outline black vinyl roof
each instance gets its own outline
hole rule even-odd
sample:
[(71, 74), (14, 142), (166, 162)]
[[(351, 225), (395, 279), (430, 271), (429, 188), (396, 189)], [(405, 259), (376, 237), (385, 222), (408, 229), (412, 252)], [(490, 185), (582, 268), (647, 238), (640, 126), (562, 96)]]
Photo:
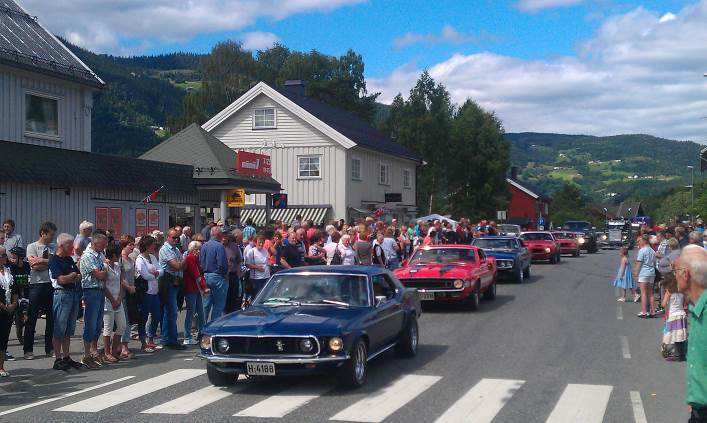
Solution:
[(33, 71), (52, 75), (84, 83), (99, 88), (105, 85), (96, 75), (68, 51), (66, 47), (39, 24), (36, 17), (30, 16), (13, 0), (0, 0), (0, 63)]
[(175, 164), (72, 150), (5, 141), (0, 141), (0, 157), (4, 158), (4, 163), (0, 168), (0, 181), (7, 182), (49, 185), (59, 188), (72, 187), (113, 188), (144, 192), (148, 195), (163, 185), (163, 192), (196, 192), (192, 166)]
[(352, 113), (306, 96), (301, 91), (301, 86), (278, 88), (277, 91), (314, 116), (361, 147), (399, 157), (421, 162), (422, 158), (405, 147), (393, 141), (388, 137), (381, 133), (371, 125)]

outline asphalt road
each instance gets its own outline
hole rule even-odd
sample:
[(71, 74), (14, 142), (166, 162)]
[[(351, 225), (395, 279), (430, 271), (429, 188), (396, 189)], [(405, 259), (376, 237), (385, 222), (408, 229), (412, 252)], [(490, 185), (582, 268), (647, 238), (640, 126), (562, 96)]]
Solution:
[[(501, 284), (495, 301), (484, 301), (479, 311), (473, 312), (447, 307), (426, 307), (420, 320), (421, 342), (416, 359), (398, 359), (392, 353), (375, 360), (370, 368), (368, 385), (357, 391), (340, 390), (330, 378), (299, 381), (278, 379), (268, 382), (240, 381), (234, 388), (212, 389), (203, 373), (205, 367), (192, 349), (182, 352), (162, 352), (95, 371), (54, 372), (49, 358), (39, 357), (33, 361), (16, 360), (5, 364), (12, 377), (0, 381), (0, 421), (26, 422), (67, 421), (127, 421), (136, 422), (199, 421), (257, 421), (318, 422), (332, 419), (347, 421), (425, 422), (651, 422), (686, 421), (683, 363), (667, 363), (659, 356), (658, 349), (662, 319), (637, 319), (638, 304), (616, 302), (614, 290), (610, 286), (618, 260), (615, 252), (607, 251), (575, 258), (564, 258), (559, 265), (533, 264), (531, 279), (522, 285)], [(12, 335), (10, 352), (21, 358), (21, 348)], [(80, 348), (78, 337), (72, 344), (78, 359)]]

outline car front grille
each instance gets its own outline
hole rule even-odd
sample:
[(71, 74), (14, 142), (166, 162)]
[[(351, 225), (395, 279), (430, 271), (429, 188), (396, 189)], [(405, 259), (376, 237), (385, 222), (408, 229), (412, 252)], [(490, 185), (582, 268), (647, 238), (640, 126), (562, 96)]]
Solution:
[(533, 248), (531, 251), (532, 253), (537, 254), (546, 254), (545, 248)]
[(422, 278), (418, 279), (401, 279), (401, 281), (405, 287), (415, 288), (422, 289), (454, 289), (453, 283), (455, 279), (425, 279)]
[(509, 269), (513, 268), (514, 264), (514, 260), (502, 259), (497, 259), (496, 261), (498, 269)]
[[(218, 337), (212, 338), (212, 347), (217, 354), (226, 355), (289, 355), (315, 356), (319, 354), (320, 348), (318, 341), (313, 337), (306, 336), (298, 337), (264, 336), (266, 337), (242, 336), (230, 336)], [(301, 349), (300, 342), (309, 338), (313, 345), (312, 351), (306, 352)], [(219, 341), (225, 338), (228, 342), (228, 351), (221, 351)]]

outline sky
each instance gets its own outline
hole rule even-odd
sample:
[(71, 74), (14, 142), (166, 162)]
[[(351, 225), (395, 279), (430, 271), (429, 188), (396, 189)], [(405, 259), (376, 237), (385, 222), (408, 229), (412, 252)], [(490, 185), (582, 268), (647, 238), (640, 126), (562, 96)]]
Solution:
[(470, 98), (497, 114), (508, 133), (525, 131), (601, 135), (645, 133), (668, 138), (707, 143), (707, 50), (707, 0), (678, 1), (674, 0), (305, 0), (53, 0), (19, 0), (22, 6), (53, 32), (95, 52), (123, 55), (154, 54), (178, 51), (208, 52), (215, 43), (228, 39), (241, 40), (246, 48), (256, 51), (280, 42), (293, 50), (315, 50), (339, 56), (351, 48), (363, 56), (369, 93), (380, 92), (380, 101), (388, 104), (397, 93), (406, 95), (424, 69), (447, 88), (458, 105)]

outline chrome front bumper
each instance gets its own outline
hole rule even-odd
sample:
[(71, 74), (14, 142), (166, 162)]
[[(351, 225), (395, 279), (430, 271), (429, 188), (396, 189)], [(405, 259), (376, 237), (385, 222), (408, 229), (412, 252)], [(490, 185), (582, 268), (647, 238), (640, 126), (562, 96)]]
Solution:
[(215, 363), (235, 363), (258, 362), (265, 362), (279, 364), (310, 364), (336, 362), (348, 360), (351, 357), (348, 355), (344, 356), (322, 357), (300, 358), (287, 358), (272, 356), (232, 356), (206, 355), (201, 353), (196, 356), (202, 359)]

